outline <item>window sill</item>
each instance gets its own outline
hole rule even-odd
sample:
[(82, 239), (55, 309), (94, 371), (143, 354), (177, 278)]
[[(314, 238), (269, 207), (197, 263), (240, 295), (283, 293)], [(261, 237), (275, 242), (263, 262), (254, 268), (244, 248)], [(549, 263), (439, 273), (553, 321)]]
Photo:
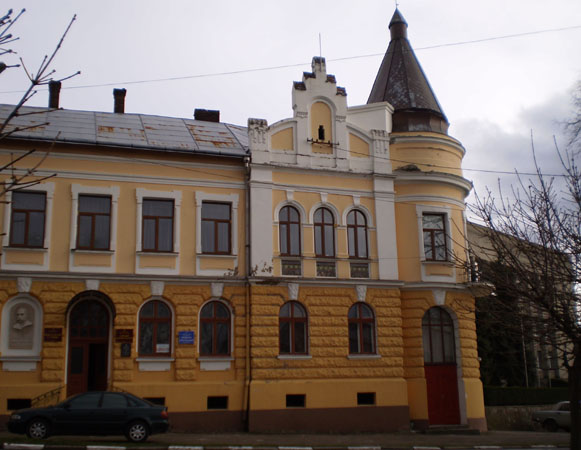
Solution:
[(93, 249), (80, 249), (75, 248), (71, 249), (72, 254), (73, 253), (84, 254), (104, 254), (111, 255), (115, 253), (115, 251), (113, 250)]
[(422, 262), (422, 264), (433, 265), (437, 264), (440, 265), (453, 266), (454, 264), (452, 261), (448, 260), (428, 260), (424, 259), (420, 262)]
[(280, 354), (276, 357), (281, 360), (308, 360), (312, 359), (312, 355), (302, 355), (284, 354)]
[(163, 372), (171, 370), (171, 363), (176, 359), (171, 357), (139, 357), (135, 359), (139, 364), (139, 370), (145, 372)]
[(237, 255), (231, 254), (221, 254), (201, 253), (197, 253), (196, 257), (201, 258), (216, 258), (233, 259), (237, 257)]
[(231, 362), (235, 359), (232, 357), (219, 357), (221, 356), (213, 357), (204, 357), (198, 357), (198, 361), (200, 362), (200, 371), (225, 371), (230, 370), (231, 366)]
[(153, 256), (172, 256), (176, 257), (180, 254), (177, 252), (167, 252), (147, 251), (137, 251), (136, 254), (142, 256), (142, 255)]
[(26, 247), (10, 246), (6, 246), (2, 249), (9, 251), (14, 251), (35, 252), (41, 252), (45, 253), (48, 252), (48, 248), (40, 247)]
[(375, 354), (350, 354), (346, 357), (349, 359), (358, 360), (360, 360), (381, 359), (381, 355)]

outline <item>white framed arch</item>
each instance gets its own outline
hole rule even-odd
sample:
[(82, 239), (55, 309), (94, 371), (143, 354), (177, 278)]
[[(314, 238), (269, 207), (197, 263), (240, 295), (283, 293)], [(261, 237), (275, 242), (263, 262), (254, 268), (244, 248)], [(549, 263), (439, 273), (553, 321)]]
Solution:
[[(235, 359), (234, 356), (234, 330), (235, 314), (234, 309), (230, 302), (223, 298), (219, 297), (211, 297), (200, 305), (198, 312), (197, 323), (198, 336), (196, 348), (198, 355), (198, 360), (200, 363), (200, 370), (205, 371), (222, 371), (229, 370), (231, 366), (231, 362)], [(216, 302), (220, 303), (226, 307), (230, 314), (230, 319), (229, 340), (230, 346), (229, 351), (229, 355), (206, 355), (202, 356), (200, 347), (201, 343), (201, 312), (203, 308), (212, 302)]]
[(279, 218), (280, 210), (286, 206), (293, 206), (298, 210), (301, 217), (300, 221), (302, 225), (307, 225), (308, 223), (307, 219), (308, 215), (303, 205), (295, 200), (284, 200), (275, 206), (274, 210), (273, 221), (275, 224), (279, 224)]
[(373, 221), (373, 216), (367, 207), (363, 205), (359, 204), (359, 205), (354, 204), (345, 208), (341, 216), (341, 226), (347, 226), (347, 217), (350, 212), (354, 210), (358, 210), (358, 211), (362, 212), (366, 219), (367, 224), (367, 228), (370, 229), (375, 228)]
[[(136, 316), (136, 329), (135, 348), (136, 360), (139, 364), (139, 370), (145, 372), (160, 372), (169, 371), (171, 368), (171, 363), (176, 359), (172, 356), (175, 354), (175, 309), (172, 303), (161, 296), (155, 295), (146, 299), (139, 307)], [(170, 355), (153, 355), (141, 356), (139, 353), (140, 331), (140, 323), (139, 319), (142, 308), (151, 301), (159, 301), (163, 303), (169, 308), (171, 313), (170, 348)]]
[(40, 358), (42, 346), (43, 308), (39, 301), (29, 294), (19, 294), (6, 302), (2, 308), (2, 315), (0, 335), (1, 340), (0, 347), (3, 370), (8, 371), (35, 371)]
[(337, 208), (333, 204), (326, 202), (318, 202), (313, 205), (309, 212), (309, 220), (308, 225), (314, 225), (314, 215), (316, 211), (320, 208), (326, 208), (330, 210), (333, 215), (334, 219), (336, 225), (340, 225), (341, 214)]

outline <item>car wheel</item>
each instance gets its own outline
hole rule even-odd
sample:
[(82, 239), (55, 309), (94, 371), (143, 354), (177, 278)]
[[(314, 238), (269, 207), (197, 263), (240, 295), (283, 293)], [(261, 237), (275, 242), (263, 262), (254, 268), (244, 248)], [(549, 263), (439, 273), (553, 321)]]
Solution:
[(147, 426), (144, 422), (140, 421), (134, 421), (129, 424), (126, 430), (126, 435), (127, 439), (133, 442), (142, 442), (146, 440), (149, 434), (149, 431)]
[(50, 431), (48, 422), (45, 420), (40, 418), (36, 418), (31, 420), (28, 424), (26, 429), (26, 433), (29, 438), (36, 439), (44, 439), (48, 437)]
[(546, 420), (543, 424), (544, 429), (550, 432), (554, 432), (558, 431), (558, 427), (559, 428), (557, 423), (555, 420), (549, 419), (550, 420)]

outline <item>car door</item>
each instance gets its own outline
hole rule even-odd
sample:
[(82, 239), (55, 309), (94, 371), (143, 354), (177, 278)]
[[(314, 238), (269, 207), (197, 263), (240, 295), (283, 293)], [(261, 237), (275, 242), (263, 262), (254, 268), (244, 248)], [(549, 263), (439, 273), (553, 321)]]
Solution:
[(101, 392), (87, 392), (89, 393), (80, 394), (66, 401), (59, 407), (54, 419), (55, 427), (62, 434), (75, 434), (84, 435), (95, 434), (98, 430), (98, 426), (94, 421), (94, 417), (99, 405), (102, 394)]
[(101, 432), (100, 434), (122, 434), (128, 417), (128, 405), (126, 396), (122, 393), (106, 392), (103, 395), (101, 406), (96, 412), (94, 419), (99, 425)]

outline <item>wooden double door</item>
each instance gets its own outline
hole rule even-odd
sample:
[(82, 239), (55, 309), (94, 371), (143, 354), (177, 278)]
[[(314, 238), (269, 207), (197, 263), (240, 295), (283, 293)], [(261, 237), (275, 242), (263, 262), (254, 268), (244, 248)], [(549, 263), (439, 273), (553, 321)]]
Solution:
[(110, 313), (103, 303), (94, 299), (79, 301), (74, 305), (69, 317), (68, 348), (67, 396), (88, 391), (98, 391), (107, 390), (109, 350)]

